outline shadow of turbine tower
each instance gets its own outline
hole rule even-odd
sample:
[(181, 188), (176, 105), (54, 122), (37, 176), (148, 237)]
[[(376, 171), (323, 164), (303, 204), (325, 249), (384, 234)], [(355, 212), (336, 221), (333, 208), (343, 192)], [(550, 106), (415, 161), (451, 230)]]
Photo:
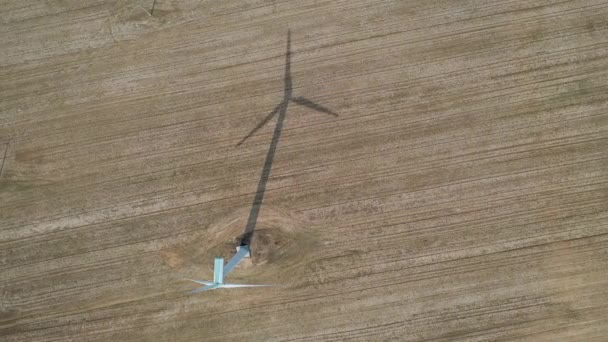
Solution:
[(285, 119), (288, 107), (290, 103), (294, 103), (322, 113), (328, 114), (337, 117), (338, 114), (323, 106), (303, 97), (294, 97), (291, 72), (291, 33), (288, 29), (287, 40), (287, 45), (285, 71), (284, 78), (284, 92), (282, 101), (254, 128), (241, 140), (238, 142), (237, 147), (242, 144), (257, 131), (270, 121), (273, 117), (278, 116), (272, 139), (269, 147), (258, 184), (256, 192), (248, 218), (241, 245), (251, 246), (251, 242), (260, 210), (262, 206), (267, 183), (271, 172), (272, 165)]

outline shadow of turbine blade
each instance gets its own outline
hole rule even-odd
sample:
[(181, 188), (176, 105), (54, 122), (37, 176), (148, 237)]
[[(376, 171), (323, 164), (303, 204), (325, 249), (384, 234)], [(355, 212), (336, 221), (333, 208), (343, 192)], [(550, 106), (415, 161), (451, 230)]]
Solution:
[(338, 118), (338, 114), (330, 110), (330, 109), (316, 103), (303, 97), (298, 97), (290, 99), (297, 104), (307, 107), (316, 111), (332, 115)]
[(274, 108), (272, 112), (271, 112), (253, 129), (243, 138), (238, 142), (236, 146), (239, 146), (254, 134), (260, 129), (267, 123), (276, 115), (283, 104), (284, 103), (281, 103)]

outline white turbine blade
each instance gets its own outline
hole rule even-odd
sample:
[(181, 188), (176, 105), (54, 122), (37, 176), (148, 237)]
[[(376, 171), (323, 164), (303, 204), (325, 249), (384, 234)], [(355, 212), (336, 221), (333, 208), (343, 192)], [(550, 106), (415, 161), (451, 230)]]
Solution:
[(206, 286), (190, 291), (189, 294), (193, 294), (198, 293), (204, 291), (212, 290), (218, 288), (218, 286), (214, 285), (209, 285), (207, 286)]
[(274, 108), (258, 125), (254, 128), (243, 138), (238, 142), (236, 146), (239, 146), (249, 138), (257, 131), (260, 129), (267, 123), (277, 114), (279, 110), (284, 104), (284, 102), (282, 102)]
[(261, 284), (222, 284), (221, 287), (226, 288), (235, 288), (254, 287), (262, 287), (281, 286), (279, 285)]
[(216, 284), (220, 283), (219, 284), (223, 283), (224, 277), (224, 259), (222, 258), (215, 258), (214, 269), (214, 277), (213, 282)]
[(184, 280), (188, 280), (199, 284), (206, 285), (213, 285), (213, 282), (197, 280), (194, 279), (184, 278)]

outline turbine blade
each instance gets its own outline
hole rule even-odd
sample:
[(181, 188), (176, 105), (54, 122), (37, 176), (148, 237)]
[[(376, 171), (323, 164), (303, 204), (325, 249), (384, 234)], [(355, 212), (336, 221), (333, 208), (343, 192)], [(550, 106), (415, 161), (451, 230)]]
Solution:
[(271, 120), (273, 116), (277, 114), (283, 103), (282, 103), (278, 105), (277, 105), (270, 114), (269, 114), (253, 129), (242, 139), (238, 142), (236, 146), (239, 146), (244, 142), (267, 123)]
[(222, 284), (221, 287), (226, 288), (236, 288), (255, 287), (263, 287), (280, 286), (278, 285), (260, 284)]
[(213, 282), (197, 280), (193, 279), (185, 278), (182, 279), (187, 280), (200, 284), (205, 285), (212, 285), (213, 283)]
[(218, 286), (216, 285), (210, 285), (206, 286), (190, 291), (189, 294), (193, 294), (205, 291), (212, 290), (218, 288)]
[(329, 109), (314, 102), (303, 97), (297, 97), (295, 98), (290, 99), (297, 104), (307, 107), (316, 111), (332, 115), (337, 117), (339, 115)]
[(215, 284), (219, 284), (223, 283), (224, 275), (224, 260), (225, 259), (216, 257), (214, 263), (214, 277), (213, 281)]

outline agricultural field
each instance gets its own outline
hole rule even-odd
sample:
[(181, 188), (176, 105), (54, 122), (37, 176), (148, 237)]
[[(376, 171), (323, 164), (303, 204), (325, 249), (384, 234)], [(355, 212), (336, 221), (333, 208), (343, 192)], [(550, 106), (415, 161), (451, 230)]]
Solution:
[[(606, 341), (608, 329), (608, 2), (592, 0), (381, 0), (116, 0), (7, 0), (0, 3), (0, 307), (0, 341), (35, 341)], [(253, 254), (226, 277), (231, 282), (282, 285), (277, 287), (228, 289), (189, 294), (197, 285), (183, 278), (211, 280), (214, 256), (230, 257), (244, 235), (250, 239)]]

